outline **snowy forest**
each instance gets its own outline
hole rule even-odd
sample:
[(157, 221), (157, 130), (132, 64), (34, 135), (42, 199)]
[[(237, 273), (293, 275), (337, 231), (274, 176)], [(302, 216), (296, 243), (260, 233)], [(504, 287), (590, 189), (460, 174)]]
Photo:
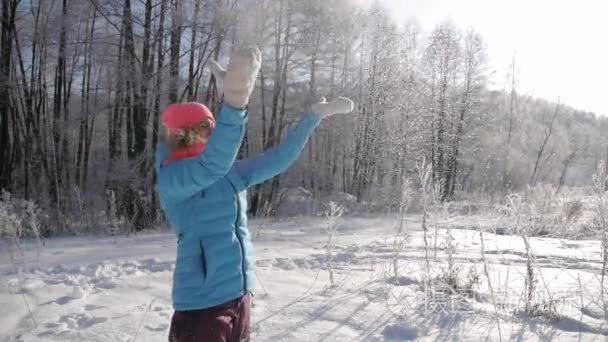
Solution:
[[(518, 90), (518, 67), (516, 58), (501, 71), (492, 71), (487, 64), (486, 43), (479, 34), (446, 21), (430, 32), (422, 32), (414, 21), (399, 23), (390, 18), (389, 9), (377, 4), (363, 10), (348, 1), (201, 1), (61, 0), (39, 1), (6, 0), (2, 2), (0, 161), (0, 187), (20, 198), (33, 200), (63, 224), (113, 207), (117, 214), (128, 219), (139, 231), (158, 220), (152, 165), (153, 151), (163, 134), (158, 117), (167, 103), (194, 100), (216, 107), (218, 100), (205, 65), (210, 58), (222, 59), (237, 41), (252, 41), (262, 48), (264, 62), (249, 109), (252, 118), (240, 154), (244, 157), (275, 145), (297, 115), (321, 96), (347, 95), (356, 101), (356, 114), (344, 122), (328, 122), (310, 142), (306, 154), (290, 172), (251, 192), (251, 213), (271, 216), (284, 187), (301, 186), (316, 196), (338, 191), (348, 193), (378, 209), (397, 205), (402, 182), (413, 177), (423, 159), (432, 164), (433, 179), (440, 185), (442, 202), (477, 194), (493, 198), (543, 183), (556, 186), (587, 185), (598, 164), (608, 160), (608, 119), (570, 107), (556, 99), (539, 99)], [(505, 74), (501, 90), (490, 90), (488, 80), (493, 72)]]
[[(473, 28), (447, 18), (430, 30), (423, 30), (412, 12), (410, 20), (397, 21), (383, 1), (315, 0), (1, 0), (0, 73), (0, 281), (0, 317), (0, 341), (165, 341), (169, 329), (171, 273), (175, 270), (175, 240), (160, 204), (154, 163), (157, 145), (166, 139), (160, 116), (170, 103), (197, 101), (218, 112), (223, 100), (209, 67), (213, 59), (225, 65), (235, 46), (259, 46), (263, 61), (248, 106), (248, 122), (238, 158), (248, 158), (279, 144), (293, 125), (321, 98), (349, 97), (355, 104), (353, 113), (323, 120), (290, 170), (246, 191), (259, 285), (252, 311), (252, 341), (480, 341), (533, 340), (600, 341), (608, 335), (608, 116), (572, 107), (559, 98), (542, 98), (522, 87), (522, 63), (514, 53), (510, 64), (499, 67), (490, 63), (487, 40)], [(437, 299), (458, 307), (458, 315), (437, 315)]]

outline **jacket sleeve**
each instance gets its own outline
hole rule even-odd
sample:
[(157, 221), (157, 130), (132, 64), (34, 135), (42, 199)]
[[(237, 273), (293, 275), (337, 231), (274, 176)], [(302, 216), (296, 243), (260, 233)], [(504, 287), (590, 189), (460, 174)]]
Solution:
[(235, 167), (246, 188), (263, 182), (287, 170), (298, 158), (308, 139), (321, 120), (317, 114), (311, 113), (307, 113), (299, 122), (288, 134), (284, 140), (279, 144), (270, 149), (250, 158), (239, 160), (235, 163)]
[(236, 109), (223, 105), (207, 145), (205, 151), (195, 158), (190, 158), (172, 162), (165, 166), (161, 165), (168, 153), (166, 146), (161, 143), (157, 149), (156, 159), (157, 185), (159, 195), (172, 198), (187, 198), (206, 188), (215, 182), (229, 171), (233, 165), (244, 135), (247, 118), (246, 111)]

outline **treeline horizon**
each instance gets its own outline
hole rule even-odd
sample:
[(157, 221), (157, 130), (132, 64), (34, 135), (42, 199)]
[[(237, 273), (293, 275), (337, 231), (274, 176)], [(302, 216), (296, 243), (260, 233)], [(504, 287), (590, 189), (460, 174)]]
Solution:
[(591, 176), (601, 163), (608, 163), (608, 118), (570, 108), (567, 104), (535, 98), (518, 90), (517, 60), (512, 61), (503, 90), (489, 89), (490, 72), (483, 37), (473, 30), (465, 31), (448, 20), (426, 33), (415, 22), (395, 23), (388, 9), (377, 4), (363, 10), (346, 0), (323, 1), (269, 0), (87, 0), (1, 0), (0, 75), (0, 188), (39, 204), (58, 226), (70, 226), (88, 216), (92, 222), (99, 215), (121, 216), (135, 229), (145, 229), (161, 220), (154, 188), (153, 154), (164, 133), (158, 119), (167, 103), (198, 100), (216, 111), (220, 102), (206, 66), (210, 58), (224, 62), (232, 45), (257, 44), (263, 52), (263, 65), (249, 107), (249, 125), (239, 156), (245, 158), (279, 143), (293, 121), (320, 97), (348, 96), (356, 102), (355, 113), (328, 120), (319, 127), (299, 160), (289, 172), (249, 191), (252, 215), (272, 215), (286, 187), (303, 186), (316, 196), (345, 191), (376, 207), (399, 207), (403, 191), (417, 191), (417, 165), (428, 163), (441, 201), (451, 201), (476, 192), (497, 197), (548, 182), (556, 187), (590, 185)]

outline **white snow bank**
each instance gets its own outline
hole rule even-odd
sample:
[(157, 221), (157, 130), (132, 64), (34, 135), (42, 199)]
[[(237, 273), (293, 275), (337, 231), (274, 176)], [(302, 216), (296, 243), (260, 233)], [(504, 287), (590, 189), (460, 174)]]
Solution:
[[(411, 237), (399, 254), (400, 275), (396, 280), (390, 268), (395, 257), (393, 234), (396, 220), (388, 218), (345, 219), (341, 222), (331, 257), (337, 286), (329, 287), (323, 219), (303, 217), (282, 222), (274, 220), (252, 220), (252, 232), (263, 231), (255, 241), (259, 283), (254, 302), (251, 341), (458, 341), (507, 340), (605, 341), (608, 333), (599, 298), (600, 243), (596, 241), (575, 241), (532, 237), (530, 243), (535, 256), (539, 302), (547, 288), (558, 307), (558, 320), (543, 316), (535, 317), (513, 313), (525, 284), (525, 246), (519, 237), (484, 234), (487, 264), (495, 297), (501, 308), (496, 312), (485, 275), (481, 274), (481, 283), (468, 295), (443, 296), (423, 290), (422, 281), (425, 250), (418, 217), (407, 217), (406, 227)], [(20, 258), (17, 268), (25, 270), (17, 274), (3, 245), (0, 252), (0, 341), (166, 341), (171, 314), (170, 293), (175, 241), (171, 233), (115, 238), (65, 238), (48, 240), (38, 259), (31, 244), (25, 243), (25, 258)], [(479, 232), (464, 229), (452, 231), (456, 251), (454, 255), (455, 265), (464, 270), (473, 266), (481, 273)], [(445, 230), (438, 230), (437, 258), (431, 257), (432, 273), (441, 273), (446, 267)], [(495, 323), (498, 315), (500, 331)]]

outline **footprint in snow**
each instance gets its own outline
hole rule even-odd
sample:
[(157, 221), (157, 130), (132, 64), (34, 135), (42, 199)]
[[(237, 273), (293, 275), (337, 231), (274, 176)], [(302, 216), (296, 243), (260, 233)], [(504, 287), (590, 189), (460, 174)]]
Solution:
[(168, 306), (161, 306), (159, 305), (152, 308), (152, 311), (156, 312), (160, 317), (167, 318), (171, 316), (170, 312), (171, 310), (172, 309)]
[(96, 288), (106, 289), (107, 290), (112, 289), (116, 287), (116, 284), (112, 282), (101, 282), (95, 285)]
[(53, 301), (56, 304), (60, 305), (64, 305), (76, 299), (78, 299), (77, 298), (70, 296), (63, 296)]
[(293, 260), (286, 258), (276, 258), (276, 260), (274, 264), (274, 267), (285, 270), (294, 270), (298, 267), (294, 264)]
[(79, 330), (86, 329), (94, 325), (105, 322), (109, 319), (105, 317), (94, 317), (87, 314), (72, 313), (74, 314), (63, 315), (57, 322), (47, 323), (43, 327), (49, 330), (43, 331), (37, 335), (39, 338), (62, 337), (75, 330)]
[(46, 322), (45, 327), (51, 329), (60, 327), (63, 324), (57, 323), (47, 323)]
[(418, 334), (416, 328), (403, 324), (393, 324), (385, 327), (383, 331), (383, 335), (386, 342), (395, 342), (400, 341), (398, 342), (412, 341), (416, 340)]
[(94, 317), (87, 314), (83, 314), (77, 313), (79, 314), (71, 314), (65, 315), (60, 318), (59, 322), (66, 324), (69, 329), (85, 329), (97, 324), (103, 323), (109, 319), (105, 317)]
[(154, 327), (147, 325), (144, 327), (148, 330), (158, 332), (164, 331), (168, 328), (168, 324), (160, 324), (159, 326), (155, 327)]
[(91, 304), (86, 304), (84, 308), (85, 311), (92, 311), (101, 309), (106, 308), (108, 307), (104, 306), (103, 306)]
[(72, 294), (70, 295), (63, 296), (56, 299), (42, 304), (41, 305), (55, 304), (60, 305), (65, 305), (75, 300), (80, 299), (81, 299), (87, 296), (89, 290), (80, 286), (74, 286), (73, 289)]

